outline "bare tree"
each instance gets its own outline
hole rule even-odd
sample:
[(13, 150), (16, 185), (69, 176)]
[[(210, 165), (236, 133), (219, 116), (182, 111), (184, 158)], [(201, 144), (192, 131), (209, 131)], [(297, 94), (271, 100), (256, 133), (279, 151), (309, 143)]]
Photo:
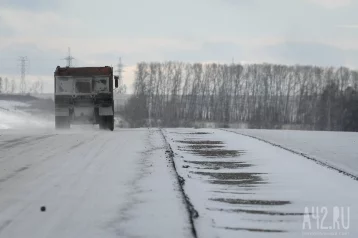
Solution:
[[(284, 123), (306, 127), (336, 130), (344, 128), (344, 121), (351, 117), (347, 110), (352, 110), (350, 106), (344, 106), (344, 103), (350, 105), (346, 96), (348, 87), (352, 90), (358, 90), (358, 73), (342, 67), (338, 69), (298, 65), (292, 66), (265, 64), (242, 65), (238, 64), (204, 64), (199, 63), (191, 64), (171, 61), (162, 63), (153, 62), (149, 63), (142, 62), (137, 65), (135, 83), (135, 98), (130, 102), (142, 104), (137, 106), (137, 113), (144, 119), (152, 118), (163, 121), (166, 126), (191, 125), (197, 121), (203, 122), (208, 121), (227, 125), (233, 122), (247, 122), (251, 127), (268, 128), (280, 128)], [(325, 123), (322, 118), (328, 118)], [(321, 98), (327, 99), (324, 103)]]
[(11, 91), (10, 91), (12, 94), (16, 92), (16, 83), (14, 79), (12, 79), (11, 82)]
[(41, 80), (36, 80), (36, 81), (32, 83), (31, 87), (29, 89), (29, 93), (38, 94), (40, 90), (41, 86)]
[(7, 77), (5, 77), (4, 82), (4, 92), (7, 93), (9, 92), (9, 81)]
[(43, 94), (44, 88), (44, 83), (42, 79), (40, 81), (40, 93)]

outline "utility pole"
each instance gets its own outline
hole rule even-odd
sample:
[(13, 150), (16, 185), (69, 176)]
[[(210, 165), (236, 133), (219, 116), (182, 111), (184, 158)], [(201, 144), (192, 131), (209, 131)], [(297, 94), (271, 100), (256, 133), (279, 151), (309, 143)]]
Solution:
[(24, 94), (26, 91), (26, 84), (25, 80), (27, 69), (28, 58), (25, 56), (23, 56), (19, 58), (20, 64), (21, 74), (20, 91), (20, 92)]
[(72, 58), (70, 46), (68, 49), (68, 56), (65, 58), (63, 59), (67, 61), (67, 67), (72, 67), (72, 60), (76, 59), (73, 57)]
[(116, 66), (117, 66), (117, 68), (115, 72), (119, 73), (118, 74), (119, 88), (118, 87), (115, 91), (116, 94), (120, 94), (124, 92), (125, 88), (123, 84), (123, 72), (126, 72), (123, 70), (124, 66), (122, 63), (121, 57), (120, 57), (118, 62)]
[(118, 74), (120, 84), (122, 81), (122, 73), (124, 72), (123, 70), (123, 66), (122, 61), (120, 56), (118, 63), (117, 64), (117, 69), (116, 71)]

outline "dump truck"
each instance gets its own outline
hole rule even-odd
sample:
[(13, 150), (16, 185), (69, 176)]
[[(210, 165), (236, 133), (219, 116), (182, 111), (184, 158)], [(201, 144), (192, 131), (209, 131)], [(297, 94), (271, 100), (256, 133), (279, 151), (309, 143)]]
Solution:
[(100, 67), (63, 67), (57, 66), (54, 75), (54, 84), (55, 120), (55, 125), (56, 129), (69, 129), (71, 125), (82, 124), (98, 124), (100, 129), (114, 131), (114, 103), (113, 96), (114, 86), (118, 89), (118, 76), (113, 76), (113, 68), (108, 66)]

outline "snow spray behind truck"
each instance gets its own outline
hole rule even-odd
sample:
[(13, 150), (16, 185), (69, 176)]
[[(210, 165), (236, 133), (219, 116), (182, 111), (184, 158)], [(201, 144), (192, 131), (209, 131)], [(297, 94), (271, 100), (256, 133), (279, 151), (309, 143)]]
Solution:
[(57, 66), (54, 74), (55, 110), (55, 125), (57, 129), (69, 129), (71, 124), (99, 124), (100, 129), (104, 129), (113, 131), (114, 127), (114, 111), (113, 88), (113, 77), (115, 81), (115, 87), (118, 88), (118, 76), (113, 75), (113, 68), (108, 66), (100, 67), (63, 67)]

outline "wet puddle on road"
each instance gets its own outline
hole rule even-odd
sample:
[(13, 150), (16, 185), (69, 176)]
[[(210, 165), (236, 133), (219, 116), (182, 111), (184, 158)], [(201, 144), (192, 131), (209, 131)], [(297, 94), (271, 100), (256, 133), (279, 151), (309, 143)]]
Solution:
[(185, 144), (196, 145), (210, 145), (225, 144), (221, 141), (217, 141), (205, 140), (183, 140), (179, 141), (175, 141), (177, 142)]
[(258, 232), (273, 233), (279, 233), (288, 232), (284, 230), (277, 230), (263, 229), (247, 228), (238, 228), (234, 227), (236, 228), (230, 227), (216, 227), (219, 228), (231, 230), (240, 231)]
[(184, 151), (189, 152), (195, 155), (198, 155), (209, 158), (222, 158), (233, 157), (237, 157), (245, 153), (245, 151), (241, 150), (234, 150), (224, 149), (225, 145), (222, 141), (200, 140), (193, 140), (189, 141), (176, 141), (188, 145), (183, 147), (181, 145), (180, 150)]
[(214, 199), (209, 199), (213, 201), (223, 202), (231, 204), (250, 205), (271, 206), (277, 206), (286, 205), (291, 203), (290, 201), (286, 201), (268, 200), (253, 200), (237, 199), (221, 198), (218, 198)]
[(227, 172), (225, 173), (203, 172), (192, 172), (198, 175), (206, 176), (210, 176), (211, 180), (207, 180), (209, 183), (214, 184), (231, 185), (235, 185), (239, 187), (256, 187), (256, 185), (261, 184), (267, 184), (268, 182), (263, 179), (260, 175), (262, 175), (262, 173), (253, 173), (243, 172), (231, 173)]
[(214, 149), (210, 150), (190, 150), (191, 153), (202, 156), (210, 158), (223, 158), (232, 157), (236, 157), (244, 153), (243, 151), (235, 150), (217, 149)]
[(206, 132), (172, 132), (172, 134), (176, 134), (187, 135), (203, 135), (212, 134), (214, 133)]
[[(253, 172), (255, 165), (245, 161), (244, 155), (248, 153), (246, 150), (238, 150), (228, 149), (226, 145), (223, 141), (213, 140), (206, 139), (206, 135), (213, 133), (198, 132), (194, 133), (181, 133), (183, 136), (196, 134), (202, 136), (195, 138), (185, 138), (177, 141), (179, 150), (199, 157), (195, 160), (184, 160), (185, 164), (184, 168), (189, 169), (188, 173), (195, 176), (198, 179), (213, 186), (212, 197), (208, 197), (208, 200), (214, 202), (212, 207), (205, 208), (210, 211), (219, 212), (226, 214), (241, 214), (239, 219), (242, 220), (250, 221), (255, 228), (235, 227), (221, 226), (223, 227), (216, 226), (216, 228), (222, 229), (242, 231), (276, 233), (289, 232), (281, 229), (267, 229), (267, 227), (262, 225), (264, 220), (266, 223), (285, 222), (284, 217), (296, 217), (296, 220), (304, 215), (303, 213), (278, 211), (269, 211), (269, 209), (290, 205), (292, 201), (278, 200), (263, 200), (254, 198), (263, 198), (255, 195), (260, 193), (260, 189), (269, 184), (266, 173)], [(260, 215), (251, 219), (242, 217), (243, 214), (252, 215)], [(281, 217), (278, 221), (276, 217)], [(283, 228), (281, 226), (275, 228)]]
[(197, 145), (191, 145), (187, 146), (189, 149), (194, 150), (212, 149), (223, 148), (224, 146), (225, 145), (220, 145), (204, 144), (199, 144)]
[(203, 169), (208, 170), (208, 169), (212, 170), (229, 169), (235, 169), (252, 167), (254, 165), (243, 162), (230, 162), (212, 161), (183, 161), (189, 164), (199, 166), (194, 168), (199, 169)]
[(303, 216), (306, 214), (304, 213), (300, 213), (284, 212), (274, 211), (258, 210), (240, 209), (231, 209), (213, 208), (209, 208), (206, 210), (215, 211), (221, 211), (235, 213), (240, 213), (253, 214), (260, 215), (279, 216)]

